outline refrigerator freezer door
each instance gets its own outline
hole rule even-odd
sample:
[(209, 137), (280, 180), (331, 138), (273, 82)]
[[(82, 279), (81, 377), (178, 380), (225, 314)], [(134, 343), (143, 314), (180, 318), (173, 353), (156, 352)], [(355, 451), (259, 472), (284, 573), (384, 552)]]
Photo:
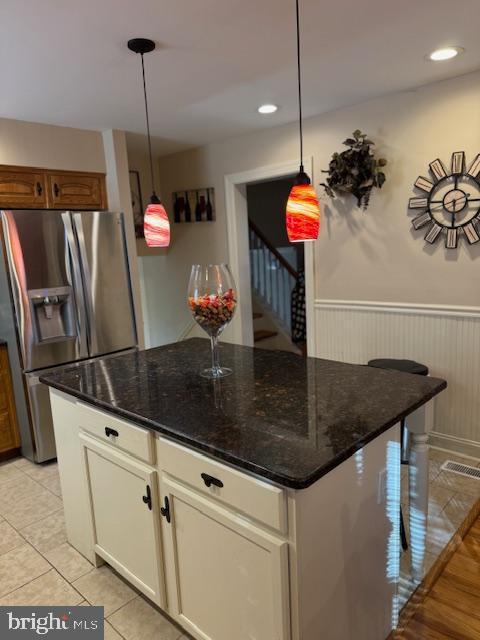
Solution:
[(63, 214), (59, 211), (29, 211), (2, 211), (2, 218), (11, 288), (14, 302), (16, 323), (21, 350), (23, 370), (29, 371), (57, 365), (88, 357), (88, 347), (86, 338), (84, 310), (82, 300), (83, 290), (79, 279), (80, 273), (75, 265), (71, 249), (73, 233), (65, 227)]
[[(31, 417), (31, 428), (33, 445), (34, 449), (27, 447), (27, 442), (22, 433), (22, 454), (37, 462), (44, 462), (56, 458), (56, 450), (50, 401), (49, 387), (39, 381), (41, 376), (62, 368), (55, 367), (25, 374), (21, 379), (26, 390)], [(108, 376), (100, 360), (98, 370), (95, 374), (97, 378), (90, 382), (94, 385), (99, 378), (109, 387)], [(99, 359), (84, 360), (81, 364), (93, 363)], [(87, 387), (89, 383), (88, 374), (85, 374)], [(106, 357), (114, 357), (122, 354), (111, 355)], [(123, 353), (131, 352), (127, 350)]]
[(88, 318), (88, 330), (90, 357), (106, 354), (136, 346), (137, 341), (124, 230), (122, 214), (109, 212), (79, 212), (72, 214), (79, 247), (85, 299), (85, 306)]
[(32, 423), (33, 437), (35, 444), (35, 451), (34, 456), (36, 462), (43, 462), (56, 458), (56, 450), (53, 426), (49, 395), (49, 388), (39, 381), (39, 376), (47, 372), (47, 370), (37, 372), (25, 374), (26, 385), (30, 408)]

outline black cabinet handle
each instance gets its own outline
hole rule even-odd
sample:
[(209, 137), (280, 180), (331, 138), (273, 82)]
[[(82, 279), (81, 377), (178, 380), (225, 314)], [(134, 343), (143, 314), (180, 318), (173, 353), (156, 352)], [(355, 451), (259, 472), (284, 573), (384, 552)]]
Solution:
[(53, 188), (55, 197), (58, 197), (60, 193), (60, 189), (57, 183), (54, 183)]
[(201, 476), (206, 486), (209, 487), (213, 485), (217, 487), (222, 488), (224, 485), (222, 481), (208, 474), (202, 472)]
[(151, 490), (149, 485), (147, 485), (146, 488), (146, 495), (142, 496), (142, 499), (144, 503), (148, 505), (149, 510), (152, 510), (152, 503), (151, 494)]
[(171, 522), (170, 507), (169, 499), (166, 495), (164, 499), (164, 504), (165, 506), (160, 508), (161, 514), (162, 516), (166, 518), (168, 524), (169, 523)]
[(105, 435), (108, 437), (112, 436), (114, 437), (118, 437), (119, 435), (118, 431), (109, 427), (106, 427), (105, 430)]
[(42, 195), (43, 189), (40, 182), (37, 182), (36, 184), (36, 188), (38, 196), (40, 196)]

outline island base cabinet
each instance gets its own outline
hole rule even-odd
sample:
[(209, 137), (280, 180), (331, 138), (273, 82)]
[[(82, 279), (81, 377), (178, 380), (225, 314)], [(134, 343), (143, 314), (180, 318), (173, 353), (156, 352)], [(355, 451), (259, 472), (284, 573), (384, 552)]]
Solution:
[(94, 548), (96, 553), (154, 602), (160, 606), (165, 607), (164, 587), (161, 558), (160, 521), (157, 488), (157, 472), (147, 466), (96, 440), (81, 432), (80, 437), (83, 446), (86, 476), (89, 488), (93, 524)]
[(228, 511), (164, 475), (161, 482), (163, 509), (162, 527), (165, 550), (166, 573), (170, 615), (198, 640), (244, 640), (248, 638), (259, 640), (289, 640), (290, 634), (288, 571), (288, 543)]

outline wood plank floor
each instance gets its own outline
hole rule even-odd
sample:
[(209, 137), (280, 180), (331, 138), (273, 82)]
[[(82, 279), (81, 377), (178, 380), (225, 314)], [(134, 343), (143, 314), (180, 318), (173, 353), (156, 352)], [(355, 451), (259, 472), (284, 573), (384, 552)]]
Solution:
[(395, 640), (480, 640), (480, 517), (473, 525), (430, 589), (428, 593), (404, 628), (398, 631), (394, 636)]

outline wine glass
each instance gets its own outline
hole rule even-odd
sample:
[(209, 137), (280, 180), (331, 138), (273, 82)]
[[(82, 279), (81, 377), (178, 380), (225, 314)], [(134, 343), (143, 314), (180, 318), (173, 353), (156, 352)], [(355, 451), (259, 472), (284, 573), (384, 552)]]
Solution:
[(218, 348), (218, 337), (233, 318), (237, 304), (237, 295), (234, 280), (227, 264), (205, 265), (196, 264), (192, 266), (188, 292), (188, 306), (193, 315), (195, 320), (210, 337), (212, 357), (212, 367), (203, 370), (200, 375), (207, 378), (217, 379), (230, 375), (233, 370), (220, 366)]

